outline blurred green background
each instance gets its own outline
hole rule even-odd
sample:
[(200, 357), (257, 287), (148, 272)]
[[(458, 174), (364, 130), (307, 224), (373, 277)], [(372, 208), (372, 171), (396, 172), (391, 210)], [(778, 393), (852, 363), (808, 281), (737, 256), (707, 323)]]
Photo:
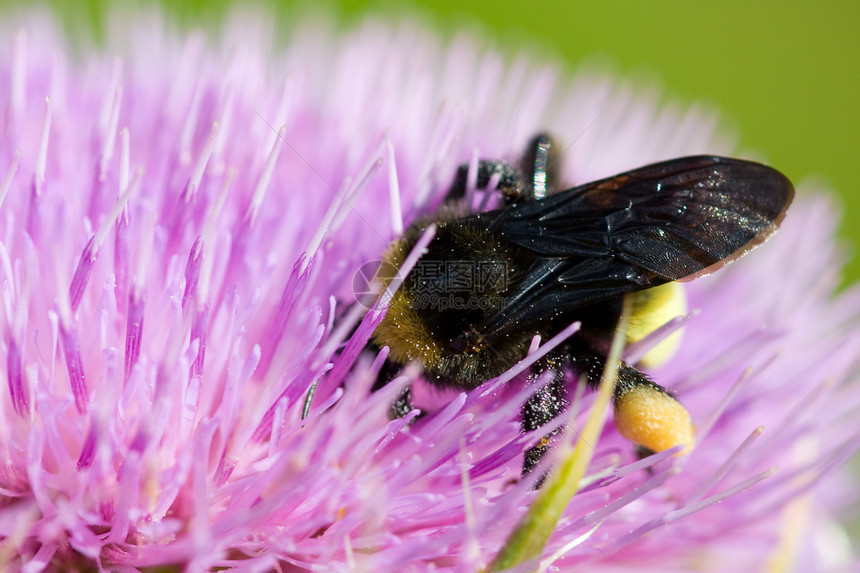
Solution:
[[(510, 0), (413, 0), (409, 2), (343, 0), (325, 2), (328, 11), (346, 25), (367, 13), (417, 14), (447, 33), (464, 26), (484, 32), (492, 42), (511, 47), (525, 46), (566, 62), (572, 68), (596, 56), (622, 74), (648, 78), (663, 84), (666, 96), (683, 101), (704, 102), (720, 109), (726, 126), (737, 131), (742, 149), (754, 149), (797, 183), (811, 176), (829, 185), (840, 198), (843, 210), (842, 232), (852, 254), (860, 251), (860, 177), (855, 173), (860, 144), (860, 1), (807, 2), (776, 1), (700, 3), (677, 1), (648, 2), (632, 0), (597, 2), (517, 2)], [(56, 0), (52, 3), (71, 28), (98, 35), (107, 1), (66, 2)], [(199, 0), (179, 3), (164, 2), (185, 24), (206, 26), (218, 22), (232, 3), (226, 0)], [(262, 0), (286, 26), (312, 5), (307, 0), (284, 2)], [(860, 280), (860, 257), (853, 256), (846, 273), (850, 281)], [(14, 0), (0, 0), (1, 4), (24, 4)]]

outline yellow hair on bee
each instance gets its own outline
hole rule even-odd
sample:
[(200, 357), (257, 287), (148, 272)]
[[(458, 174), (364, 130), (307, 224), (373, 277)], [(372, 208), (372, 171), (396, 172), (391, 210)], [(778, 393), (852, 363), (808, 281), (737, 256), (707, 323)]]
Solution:
[[(684, 288), (679, 282), (671, 282), (636, 293), (633, 296), (633, 309), (629, 327), (626, 333), (627, 344), (638, 342), (658, 328), (662, 326), (670, 320), (687, 312), (687, 301)], [(681, 341), (682, 329), (674, 332), (656, 345), (643, 356), (639, 363), (648, 368), (656, 367), (664, 363), (676, 353)]]
[[(418, 312), (411, 308), (411, 302), (402, 285), (394, 294), (389, 304), (386, 316), (373, 334), (374, 341), (379, 345), (388, 345), (391, 359), (401, 364), (417, 359), (424, 365), (436, 363), (440, 358), (441, 349), (427, 330)], [(393, 242), (383, 256), (383, 265), (389, 265), (389, 268), (399, 269), (407, 255), (406, 242), (400, 239)], [(382, 288), (386, 288), (392, 277), (381, 277)]]
[(616, 397), (614, 417), (616, 428), (627, 439), (654, 452), (658, 452), (680, 445), (684, 446), (684, 452), (689, 452), (694, 444), (694, 428), (688, 410), (670, 395), (651, 385), (635, 385)]

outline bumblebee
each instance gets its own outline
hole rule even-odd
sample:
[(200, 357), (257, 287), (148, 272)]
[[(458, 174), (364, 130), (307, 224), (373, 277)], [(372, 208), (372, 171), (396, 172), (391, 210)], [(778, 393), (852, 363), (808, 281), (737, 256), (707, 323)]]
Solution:
[[(383, 259), (389, 268), (399, 268), (429, 224), (437, 224), (436, 234), (391, 300), (385, 316), (373, 335), (373, 345), (390, 349), (383, 379), (407, 363), (419, 363), (428, 382), (445, 388), (472, 389), (506, 371), (526, 356), (536, 336), (545, 341), (575, 321), (581, 321), (580, 330), (534, 365), (528, 378), (544, 383), (522, 408), (522, 430), (536, 430), (564, 411), (569, 403), (569, 376), (582, 377), (592, 387), (598, 384), (625, 293), (635, 293), (633, 318), (626, 339), (636, 341), (667, 320), (685, 312), (677, 281), (687, 281), (710, 273), (751, 251), (775, 232), (793, 198), (793, 184), (779, 171), (755, 162), (715, 156), (693, 156), (664, 161), (568, 189), (555, 189), (558, 148), (550, 137), (541, 133), (532, 140), (520, 165), (491, 160), (479, 161), (476, 174), (462, 164), (439, 213), (417, 220), (387, 250)], [(673, 395), (639, 370), (655, 359), (653, 352), (637, 365), (620, 363), (614, 397), (615, 424), (619, 432), (646, 452), (660, 451), (680, 445), (691, 449), (695, 437), (689, 414)], [(474, 193), (467, 193), (469, 174), (476, 180), (472, 188), (495, 193), (499, 205), (491, 210), (469, 213)], [(524, 474), (535, 468), (554, 438), (549, 434), (525, 453)], [(394, 409), (403, 414), (412, 407), (408, 394)], [(671, 339), (655, 352), (667, 355)]]

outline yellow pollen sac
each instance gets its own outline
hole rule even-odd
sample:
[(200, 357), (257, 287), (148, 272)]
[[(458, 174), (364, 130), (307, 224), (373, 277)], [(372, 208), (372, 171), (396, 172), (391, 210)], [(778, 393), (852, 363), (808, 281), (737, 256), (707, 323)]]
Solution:
[[(683, 315), (687, 312), (687, 300), (683, 285), (677, 282), (672, 282), (635, 293), (633, 303), (633, 310), (629, 326), (626, 333), (627, 343), (637, 342), (675, 317)], [(642, 357), (639, 363), (648, 368), (654, 368), (666, 362), (675, 352), (680, 345), (682, 330), (677, 330), (657, 344)]]
[(632, 388), (616, 398), (614, 415), (616, 428), (627, 439), (654, 452), (662, 451), (680, 445), (684, 446), (683, 452), (688, 453), (694, 445), (694, 430), (689, 413), (682, 404), (666, 393), (646, 385), (639, 385)]

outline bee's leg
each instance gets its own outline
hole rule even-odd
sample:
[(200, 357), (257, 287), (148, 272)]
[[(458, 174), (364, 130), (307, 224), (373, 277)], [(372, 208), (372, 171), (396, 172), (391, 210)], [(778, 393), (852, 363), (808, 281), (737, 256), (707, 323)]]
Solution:
[[(483, 189), (487, 188), (493, 176), (498, 174), (499, 180), (496, 188), (504, 195), (506, 203), (515, 200), (524, 194), (526, 185), (522, 172), (516, 167), (503, 160), (479, 160), (477, 168), (476, 189)], [(446, 196), (446, 200), (460, 200), (465, 196), (468, 178), (469, 164), (465, 163), (459, 166), (453, 182)]]
[[(389, 417), (392, 419), (404, 417), (414, 408), (411, 387), (407, 386), (392, 404), (389, 410)], [(386, 359), (371, 390), (373, 392), (381, 389), (397, 376), (402, 371), (402, 366), (396, 364)]]
[[(557, 186), (559, 161), (561, 150), (559, 146), (549, 134), (541, 131), (529, 141), (519, 167), (502, 160), (478, 160), (476, 177), (476, 189), (486, 189), (492, 178), (497, 175), (499, 180), (496, 189), (502, 193), (505, 205), (510, 205), (516, 201), (541, 199), (554, 193)], [(469, 162), (459, 166), (453, 182), (446, 196), (446, 201), (459, 200), (465, 196), (469, 172)]]
[(678, 446), (683, 446), (685, 452), (693, 448), (695, 431), (689, 412), (669, 391), (654, 382), (646, 375), (637, 369), (622, 362), (619, 367), (617, 380), (614, 392), (614, 422), (619, 433), (636, 445), (640, 457), (651, 453), (663, 451)]
[[(682, 404), (667, 390), (650, 379), (646, 374), (622, 361), (618, 368), (616, 382), (613, 395), (614, 409), (614, 422), (619, 433), (636, 445), (639, 452), (645, 455), (683, 445), (685, 449), (691, 448), (694, 441), (694, 430), (690, 416)], [(605, 359), (597, 354), (584, 352), (570, 356), (574, 369), (586, 376), (588, 385), (595, 389), (599, 383), (604, 369)]]
[(558, 168), (561, 149), (552, 137), (544, 131), (534, 136), (529, 142), (521, 163), (521, 167), (528, 183), (528, 199), (540, 200), (554, 192), (558, 178)]
[[(522, 412), (522, 427), (525, 432), (533, 431), (543, 426), (567, 409), (569, 402), (566, 381), (562, 371), (554, 370), (555, 375), (547, 384), (542, 387), (524, 404)], [(530, 473), (539, 463), (551, 446), (553, 437), (564, 432), (563, 426), (544, 436), (537, 445), (529, 449), (525, 455), (523, 467), (523, 475)]]
[[(689, 450), (694, 442), (694, 430), (690, 416), (682, 404), (667, 390), (654, 382), (646, 374), (622, 361), (619, 365), (613, 397), (614, 407), (614, 423), (620, 434), (635, 444), (640, 455), (646, 455), (679, 446)], [(528, 432), (539, 428), (564, 411), (568, 404), (568, 394), (563, 375), (559, 373), (527, 402), (523, 409), (523, 429)], [(585, 377), (587, 385), (594, 390), (599, 385), (606, 358), (587, 351), (574, 352), (570, 348), (571, 352), (567, 357), (574, 372)], [(539, 444), (527, 451), (522, 474), (526, 474), (534, 469), (548, 450), (552, 437), (562, 432), (562, 427), (544, 437)]]

